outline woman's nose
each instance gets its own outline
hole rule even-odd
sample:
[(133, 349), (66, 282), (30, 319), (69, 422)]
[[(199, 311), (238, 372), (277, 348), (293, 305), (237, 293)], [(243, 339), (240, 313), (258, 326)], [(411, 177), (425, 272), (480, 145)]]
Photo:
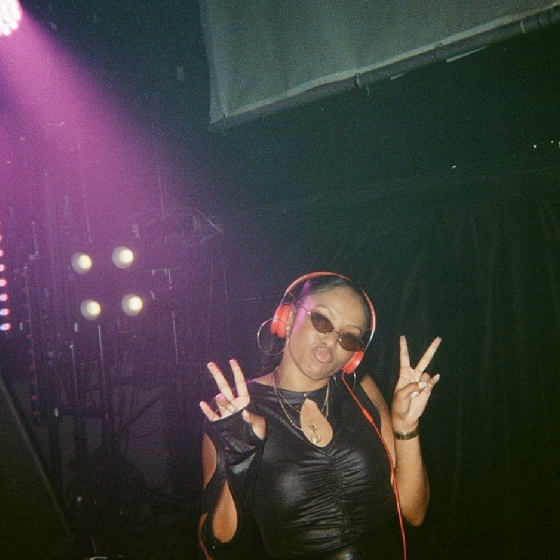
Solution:
[(336, 346), (338, 338), (338, 333), (337, 335), (336, 331), (330, 331), (332, 332), (322, 334), (323, 339), (324, 343), (328, 345), (329, 347), (333, 348)]

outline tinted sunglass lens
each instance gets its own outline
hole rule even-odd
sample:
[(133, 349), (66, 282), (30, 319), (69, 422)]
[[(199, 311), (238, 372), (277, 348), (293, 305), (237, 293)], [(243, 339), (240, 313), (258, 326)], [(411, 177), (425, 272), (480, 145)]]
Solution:
[(312, 324), (315, 329), (322, 334), (326, 334), (334, 331), (334, 327), (328, 318), (321, 314), (317, 312), (311, 312), (310, 316)]
[(339, 336), (339, 340), (341, 347), (345, 350), (355, 352), (361, 350), (363, 347), (361, 340), (351, 334), (347, 333), (341, 333)]
[[(339, 343), (344, 350), (353, 352), (358, 351), (363, 349), (363, 343), (359, 338), (349, 333), (337, 333), (337, 336)], [(332, 332), (335, 330), (333, 325), (329, 319), (320, 313), (316, 312), (311, 312), (309, 313), (313, 327), (322, 334), (327, 334)]]

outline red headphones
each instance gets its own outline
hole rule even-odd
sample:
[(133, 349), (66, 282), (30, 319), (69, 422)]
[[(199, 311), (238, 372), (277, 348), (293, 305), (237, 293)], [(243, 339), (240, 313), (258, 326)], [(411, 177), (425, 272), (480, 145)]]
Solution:
[[(335, 276), (350, 281), (350, 279), (337, 273), (322, 271), (307, 274), (300, 277), (291, 283), (286, 290), (272, 320), (270, 328), (271, 332), (280, 338), (285, 338), (287, 334), (286, 328), (293, 304), (285, 301), (288, 296), (292, 296), (293, 299), (292, 291), (299, 285), (310, 279), (325, 276)], [(369, 339), (363, 350), (354, 352), (349, 360), (342, 368), (342, 372), (346, 374), (353, 373), (360, 363), (363, 358), (365, 350), (371, 341), (375, 330), (376, 322), (376, 317), (373, 305), (367, 294), (362, 290), (360, 291), (368, 304), (370, 312), (370, 334)]]

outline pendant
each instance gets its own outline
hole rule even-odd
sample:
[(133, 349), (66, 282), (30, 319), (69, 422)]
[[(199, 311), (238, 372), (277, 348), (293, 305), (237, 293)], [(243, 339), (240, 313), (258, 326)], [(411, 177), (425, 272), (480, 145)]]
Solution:
[(308, 427), (308, 428), (311, 432), (309, 439), (312, 444), (317, 445), (322, 439), (321, 435), (317, 433), (318, 427), (313, 423), (311, 423)]

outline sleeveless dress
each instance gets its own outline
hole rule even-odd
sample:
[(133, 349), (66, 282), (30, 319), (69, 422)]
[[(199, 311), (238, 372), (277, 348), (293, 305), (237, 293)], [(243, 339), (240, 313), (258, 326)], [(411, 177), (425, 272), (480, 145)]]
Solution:
[[(284, 559), (297, 558), (305, 559), (384, 560), (402, 557), (401, 538), (396, 511), (395, 497), (390, 483), (391, 471), (387, 453), (374, 428), (366, 419), (345, 386), (331, 380), (328, 419), (333, 429), (333, 438), (324, 448), (314, 445), (290, 423), (279, 403), (274, 388), (254, 382), (248, 384), (255, 412), (267, 418), (267, 435), (257, 471), (252, 502), (252, 516), (266, 550), (272, 558)], [(326, 388), (303, 394), (280, 389), (282, 398), (298, 410), (306, 397), (315, 400), (320, 410), (325, 401)], [(380, 414), (365, 394), (360, 385), (354, 391), (380, 428)], [(294, 422), (299, 421), (295, 412), (284, 406)]]

